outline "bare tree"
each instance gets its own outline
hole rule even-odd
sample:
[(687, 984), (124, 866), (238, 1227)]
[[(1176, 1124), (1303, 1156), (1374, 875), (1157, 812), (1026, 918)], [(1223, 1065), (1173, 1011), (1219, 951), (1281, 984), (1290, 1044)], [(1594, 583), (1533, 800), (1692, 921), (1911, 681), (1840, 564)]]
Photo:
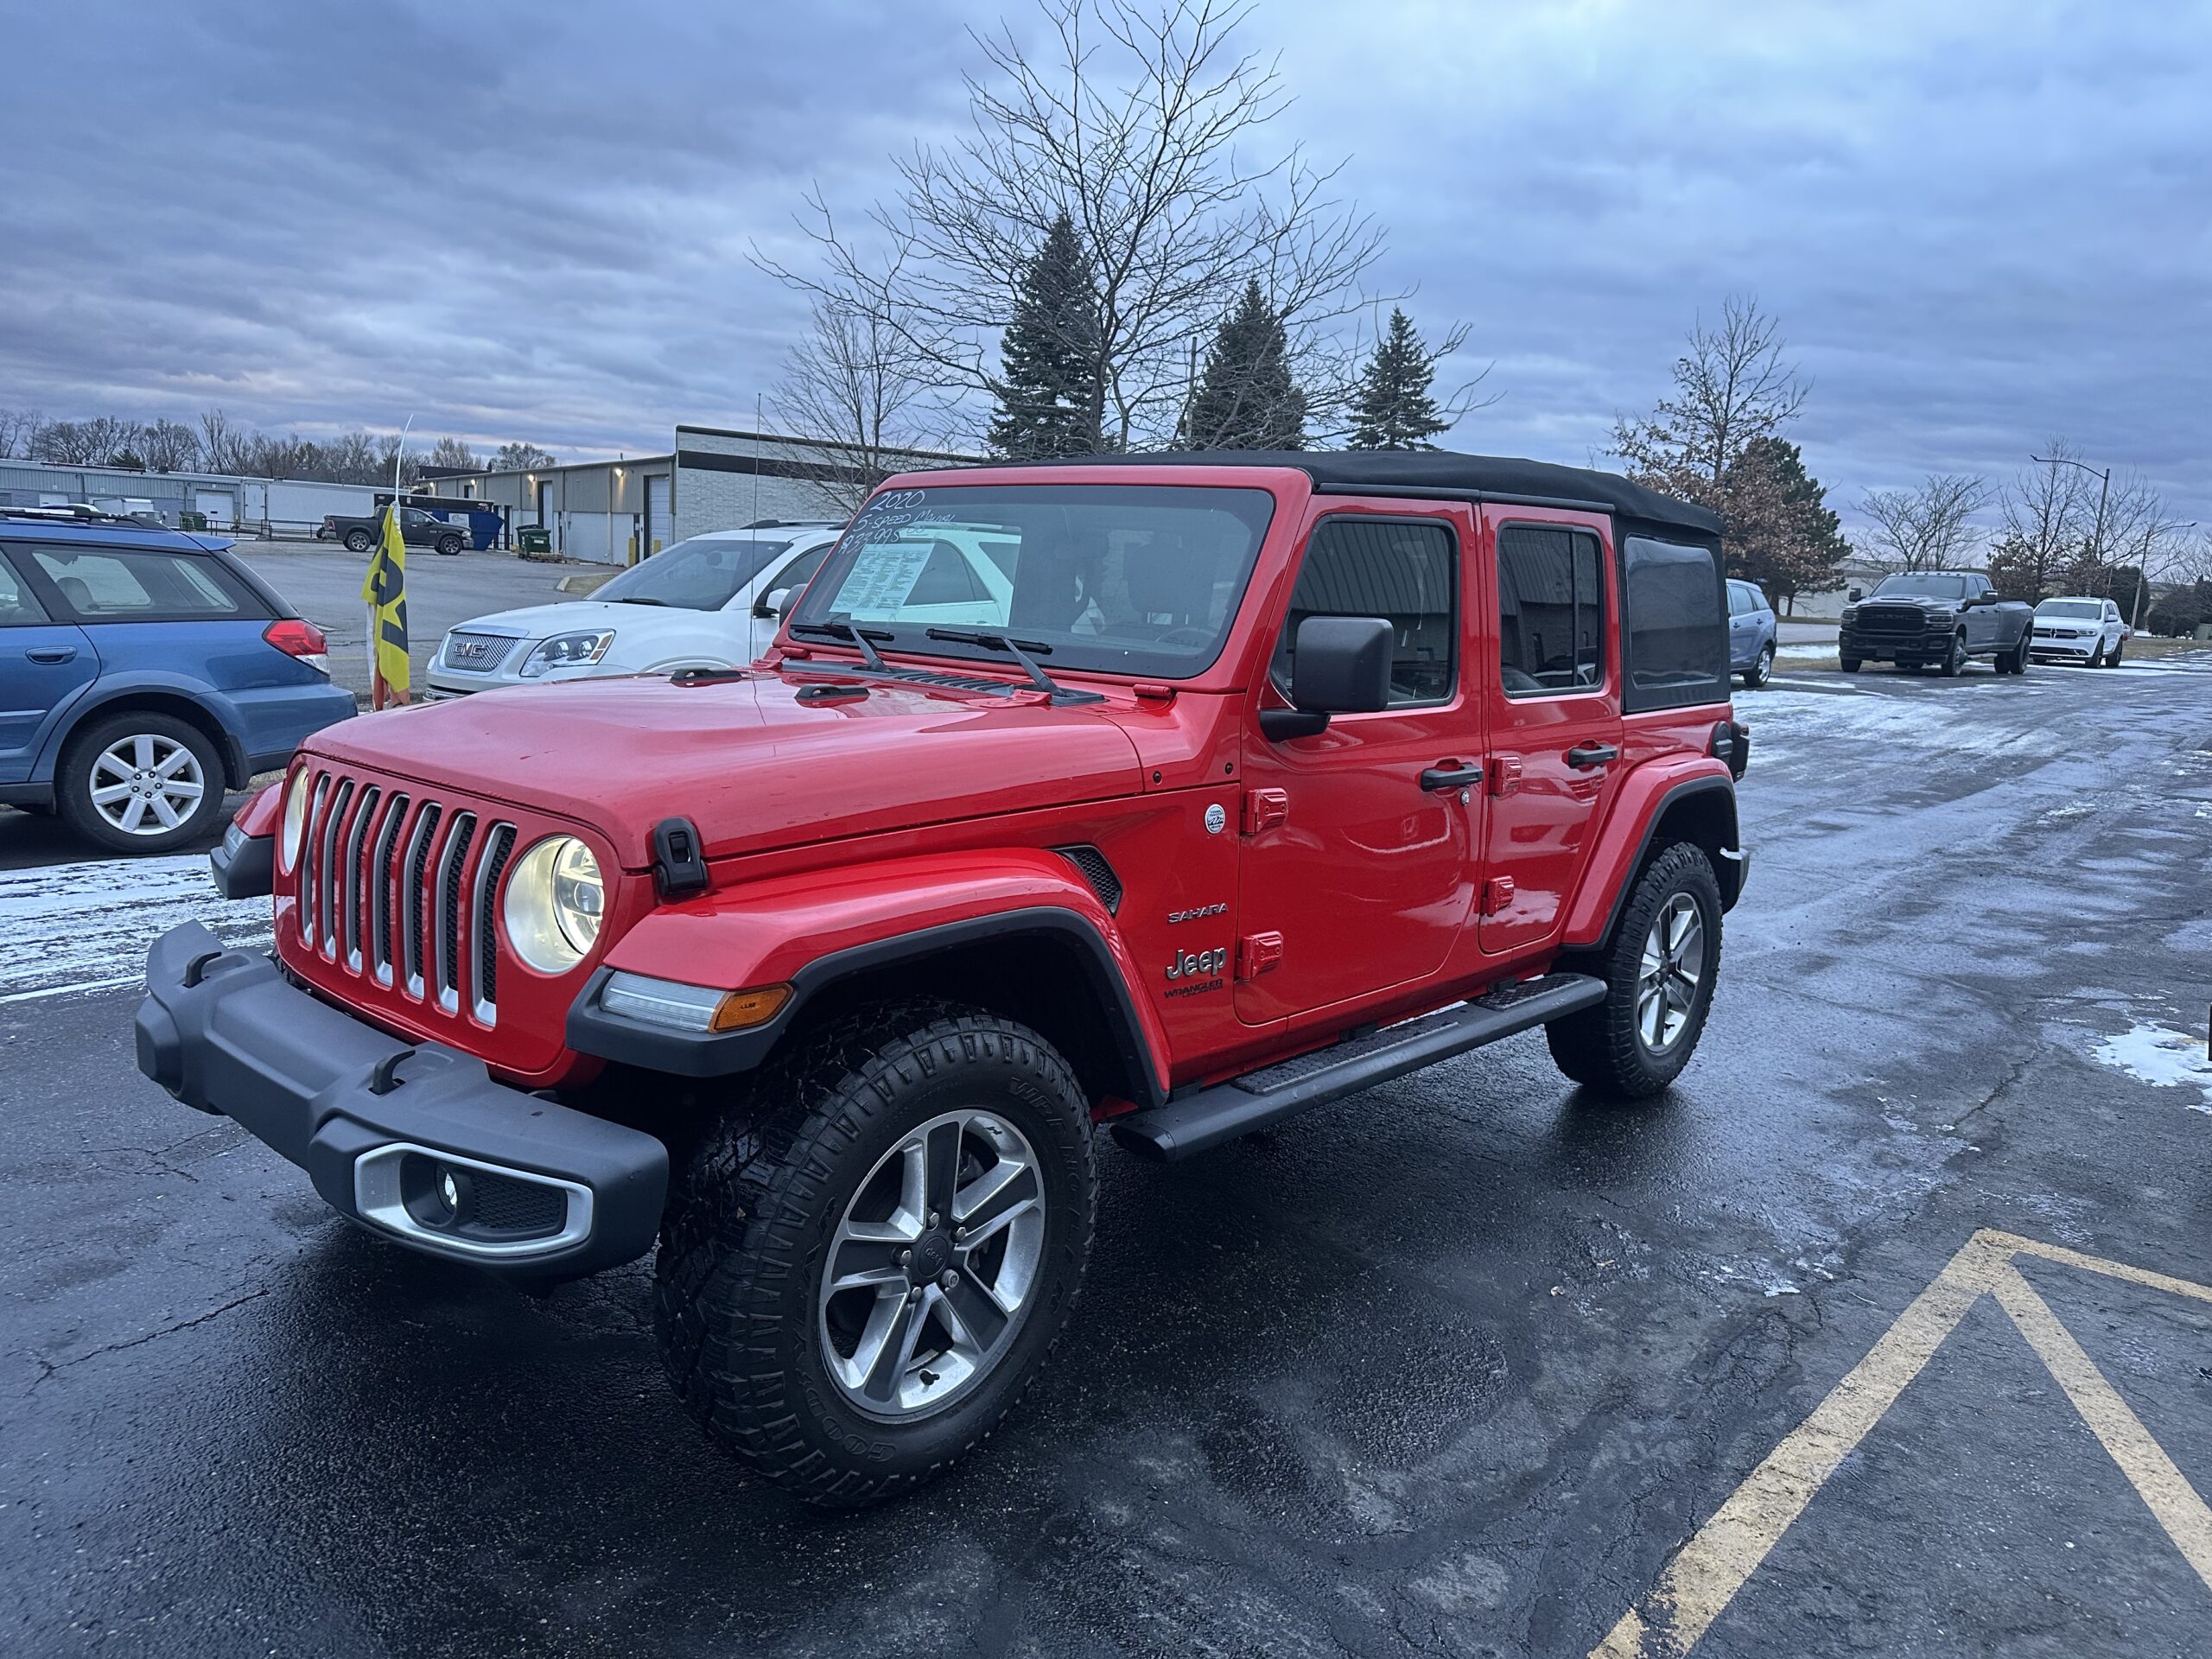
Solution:
[(847, 448), (852, 477), (823, 481), (819, 486), (847, 512), (855, 511), (878, 482), (899, 468), (900, 453), (942, 442), (953, 416), (929, 363), (916, 354), (905, 336), (878, 316), (818, 298), (813, 305), (810, 332), (791, 350), (774, 402), (785, 423)]
[(2092, 478), (2077, 462), (2079, 455), (2064, 439), (2053, 437), (2047, 445), (2046, 458), (2024, 469), (2002, 488), (1999, 499), (2002, 526), (1998, 547), (2006, 580), (2000, 585), (2016, 596), (2035, 602), (2069, 565), (2089, 536), (2094, 508)]
[(1916, 488), (1872, 490), (1862, 498), (1860, 511), (1872, 524), (1865, 545), (1872, 562), (1889, 572), (1914, 572), (1957, 568), (1968, 556), (1979, 534), (1971, 520), (1990, 499), (1987, 486), (1980, 478), (1961, 474), (1929, 474)]
[(1688, 350), (1673, 365), (1674, 391), (1659, 401), (1649, 416), (1616, 419), (1612, 449), (1638, 477), (1659, 487), (1717, 507), (1730, 469), (1754, 441), (1774, 435), (1800, 412), (1809, 390), (1786, 357), (1777, 320), (1762, 312), (1754, 296), (1727, 297), (1719, 326), (1709, 328), (1700, 320), (1692, 326)]
[(556, 459), (551, 453), (527, 442), (511, 442), (502, 444), (495, 453), (489, 464), (489, 469), (498, 471), (529, 471), (550, 468), (558, 464)]
[(1372, 220), (1336, 197), (1338, 167), (1313, 167), (1295, 147), (1267, 154), (1255, 140), (1287, 100), (1274, 64), (1236, 50), (1231, 38), (1249, 6), (1224, 0), (1040, 0), (1049, 45), (1034, 56), (1010, 29), (976, 38), (988, 75), (969, 77), (973, 131), (947, 148), (920, 146), (899, 162), (899, 194), (868, 214), (859, 239), (839, 224), (817, 189), (801, 223), (819, 247), (823, 270), (805, 275), (755, 249), (761, 268), (845, 314), (868, 320), (949, 390), (990, 399), (1001, 392), (995, 342), (1014, 315), (1020, 279), (1058, 217), (1068, 214), (1097, 287), (1098, 447), (1118, 449), (1171, 435), (1192, 379), (1192, 362), (1253, 277), (1301, 351), (1316, 347), (1332, 326), (1368, 302), (1357, 290), (1381, 245)]
[(44, 423), (33, 434), (28, 451), (31, 459), (66, 466), (103, 466), (130, 447), (140, 433), (137, 424), (103, 415), (81, 421), (59, 421)]
[(478, 459), (465, 440), (449, 435), (441, 438), (423, 459), (429, 465), (475, 471), (479, 466)]
[(41, 412), (33, 409), (0, 408), (0, 459), (29, 456), (32, 438), (45, 421)]
[(188, 470), (196, 464), (201, 449), (199, 436), (189, 425), (162, 417), (140, 429), (137, 448), (149, 469), (158, 472)]
[(222, 474), (237, 474), (242, 470), (245, 459), (245, 435), (231, 423), (224, 411), (217, 408), (203, 411), (199, 418), (201, 456), (208, 471)]

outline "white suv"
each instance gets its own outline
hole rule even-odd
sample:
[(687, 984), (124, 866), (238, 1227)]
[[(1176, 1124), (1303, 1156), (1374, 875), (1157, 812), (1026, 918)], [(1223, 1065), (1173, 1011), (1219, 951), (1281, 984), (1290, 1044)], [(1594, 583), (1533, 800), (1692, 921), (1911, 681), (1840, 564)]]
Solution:
[(776, 634), (780, 602), (808, 583), (842, 533), (842, 524), (817, 523), (764, 524), (690, 537), (620, 573), (583, 600), (499, 612), (464, 622), (448, 632), (428, 668), (433, 694), (453, 695), (571, 678), (742, 666), (760, 655)]
[(2133, 635), (2113, 601), (2083, 596), (2065, 596), (2044, 600), (2037, 606), (2032, 620), (2031, 656), (2037, 660), (2070, 661), (2093, 666), (2117, 664), (2121, 661), (2123, 643)]

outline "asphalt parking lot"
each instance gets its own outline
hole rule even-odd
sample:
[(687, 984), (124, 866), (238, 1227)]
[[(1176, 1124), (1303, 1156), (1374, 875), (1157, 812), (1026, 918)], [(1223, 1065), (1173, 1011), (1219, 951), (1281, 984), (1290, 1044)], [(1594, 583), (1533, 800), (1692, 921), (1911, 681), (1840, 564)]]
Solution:
[(1102, 1147), (1103, 1207), (1087, 1294), (1049, 1376), (981, 1452), (911, 1502), (853, 1517), (807, 1512), (709, 1452), (661, 1381), (642, 1265), (530, 1300), (348, 1230), (275, 1153), (170, 1101), (132, 1067), (130, 982), (154, 931), (195, 914), (239, 943), (267, 931), (264, 906), (214, 900), (198, 858), (22, 869), (36, 821), (0, 814), (0, 1649), (30, 1654), (1508, 1655), (2200, 1654), (2211, 1648), (2212, 1300), (2212, 654), (2104, 671), (1936, 679), (1791, 673), (1737, 702), (1756, 745), (1741, 807), (1756, 860), (1701, 1052), (1669, 1096), (1635, 1109), (1580, 1099), (1529, 1034), (1187, 1163), (1160, 1169)]

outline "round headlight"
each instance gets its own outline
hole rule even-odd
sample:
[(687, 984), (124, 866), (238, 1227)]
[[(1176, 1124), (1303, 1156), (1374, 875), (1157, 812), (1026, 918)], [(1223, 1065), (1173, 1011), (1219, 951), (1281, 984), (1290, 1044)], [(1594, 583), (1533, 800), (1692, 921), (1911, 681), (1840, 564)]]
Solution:
[(283, 867), (289, 872), (298, 856), (306, 820), (308, 793), (308, 768), (303, 766), (295, 772), (288, 785), (283, 805), (279, 849)]
[(503, 915), (508, 942), (522, 962), (543, 973), (560, 973), (572, 968), (588, 954), (598, 938), (604, 904), (604, 886), (594, 855), (581, 840), (563, 835), (538, 841), (517, 861), (508, 879)]

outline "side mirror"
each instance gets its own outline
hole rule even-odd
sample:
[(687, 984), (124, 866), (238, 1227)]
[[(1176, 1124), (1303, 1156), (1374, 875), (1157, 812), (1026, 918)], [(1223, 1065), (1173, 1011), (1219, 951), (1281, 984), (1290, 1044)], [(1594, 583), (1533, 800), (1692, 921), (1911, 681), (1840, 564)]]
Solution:
[(1294, 645), (1289, 709), (1263, 709), (1259, 716), (1262, 732), (1274, 741), (1313, 735), (1325, 729), (1333, 714), (1373, 712), (1388, 707), (1395, 631), (1389, 621), (1377, 618), (1310, 616), (1300, 624)]
[(1864, 589), (1855, 586), (1847, 590), (1847, 601), (1853, 603), (1859, 602), (1864, 597)]
[(754, 605), (753, 613), (757, 619), (779, 620), (787, 613), (791, 604), (797, 595), (790, 588), (772, 590)]

